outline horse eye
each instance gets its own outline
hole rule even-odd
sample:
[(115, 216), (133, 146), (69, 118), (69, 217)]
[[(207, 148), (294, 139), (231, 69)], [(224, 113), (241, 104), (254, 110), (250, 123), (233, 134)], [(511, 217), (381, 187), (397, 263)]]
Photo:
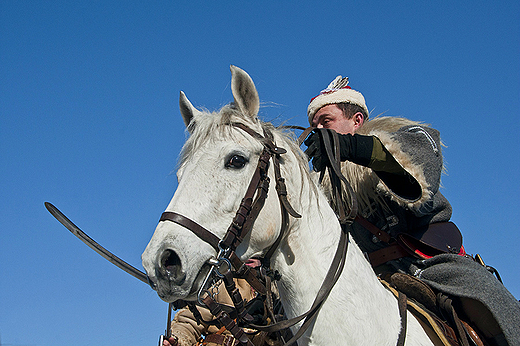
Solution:
[(248, 161), (247, 158), (244, 157), (240, 155), (234, 155), (229, 158), (225, 165), (226, 168), (233, 168), (238, 169), (243, 168)]

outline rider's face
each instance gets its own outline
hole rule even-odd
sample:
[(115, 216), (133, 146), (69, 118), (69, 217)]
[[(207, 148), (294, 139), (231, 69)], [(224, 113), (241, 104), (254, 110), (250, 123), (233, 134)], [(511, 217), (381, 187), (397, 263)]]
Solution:
[(363, 122), (363, 117), (361, 113), (356, 113), (353, 117), (349, 119), (344, 115), (342, 110), (335, 104), (330, 104), (324, 106), (318, 110), (315, 114), (313, 118), (312, 125), (318, 128), (325, 128), (334, 130), (340, 134), (354, 134), (356, 130), (360, 127)]

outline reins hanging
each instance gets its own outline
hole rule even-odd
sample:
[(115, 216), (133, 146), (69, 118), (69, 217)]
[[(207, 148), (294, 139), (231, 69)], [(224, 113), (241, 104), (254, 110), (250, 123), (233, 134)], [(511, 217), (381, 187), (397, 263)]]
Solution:
[[(287, 200), (287, 193), (284, 180), (281, 176), (279, 159), (280, 155), (286, 153), (285, 149), (275, 146), (270, 133), (263, 136), (241, 123), (232, 123), (231, 125), (241, 129), (262, 142), (264, 148), (259, 158), (257, 167), (254, 173), (245, 195), (241, 202), (233, 220), (222, 240), (200, 225), (181, 214), (167, 211), (162, 214), (160, 221), (172, 221), (190, 230), (200, 238), (210, 244), (218, 253), (216, 264), (221, 260), (228, 261), (232, 266), (226, 274), (219, 273), (224, 279), (226, 288), (233, 300), (238, 317), (246, 323), (251, 323), (242, 305), (242, 299), (239, 292), (233, 288), (232, 275), (244, 277), (260, 294), (266, 294), (268, 291), (236, 255), (235, 250), (252, 228), (254, 223), (266, 200), (269, 187), (268, 169), (270, 160), (273, 158), (276, 183), (276, 190), (279, 197), (282, 210), (283, 227), (275, 244), (277, 246), (286, 232), (288, 213), (294, 217), (300, 217)], [(199, 300), (208, 307), (214, 316), (244, 345), (244, 335), (237, 326), (235, 322), (210, 295), (203, 298), (199, 296)], [(200, 289), (203, 289), (207, 281), (211, 279), (211, 274), (216, 267), (212, 267)], [(267, 253), (270, 257), (276, 248), (273, 247)]]

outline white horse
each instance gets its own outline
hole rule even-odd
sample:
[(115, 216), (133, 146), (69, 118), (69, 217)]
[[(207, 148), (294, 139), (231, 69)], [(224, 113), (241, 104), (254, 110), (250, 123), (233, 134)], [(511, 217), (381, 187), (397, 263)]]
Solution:
[[(239, 122), (262, 134), (265, 127), (274, 134), (276, 145), (287, 150), (281, 161), (282, 176), (286, 179), (288, 195), (291, 204), (302, 218), (290, 218), (288, 233), (272, 256), (271, 267), (282, 275), (278, 285), (282, 303), (289, 318), (303, 314), (311, 307), (334, 256), (341, 232), (341, 227), (325, 196), (310, 173), (304, 155), (292, 138), (258, 119), (259, 99), (253, 82), (247, 73), (231, 65), (233, 103), (224, 107), (217, 113), (202, 112), (193, 107), (182, 91), (180, 98), (180, 109), (190, 135), (183, 148), (178, 175), (178, 187), (166, 210), (184, 215), (222, 238), (231, 222), (250, 181), (263, 146), (259, 140), (229, 123)], [(354, 241), (350, 239), (345, 267), (314, 322), (299, 341), (299, 345), (396, 345), (401, 326), (397, 298), (379, 283), (370, 265)], [(159, 222), (152, 238), (142, 256), (143, 265), (160, 298), (168, 302), (196, 299), (198, 290), (209, 268), (207, 261), (216, 256), (215, 249), (185, 228), (174, 222)], [(235, 252), (242, 260), (261, 255), (275, 242), (282, 226), (280, 203), (271, 183), (268, 197), (251, 231)], [(407, 320), (406, 345), (433, 345), (417, 320), (408, 312)], [(268, 174), (274, 182), (272, 164)]]

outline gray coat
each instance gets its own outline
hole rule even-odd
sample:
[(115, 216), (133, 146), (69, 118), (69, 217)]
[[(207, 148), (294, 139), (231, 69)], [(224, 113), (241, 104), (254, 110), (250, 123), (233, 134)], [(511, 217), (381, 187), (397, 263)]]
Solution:
[[(452, 213), (451, 205), (439, 191), (443, 164), (440, 135), (438, 131), (428, 126), (402, 118), (380, 117), (367, 122), (357, 133), (376, 136), (390, 153), (407, 173), (407, 178), (396, 180), (389, 174), (375, 172), (368, 168), (347, 161), (342, 164), (343, 173), (351, 183), (360, 207), (359, 214), (381, 229), (394, 236), (403, 231), (411, 232), (431, 223), (449, 221)], [(520, 345), (520, 304), (500, 282), (481, 265), (468, 258), (451, 254), (436, 256), (426, 261), (409, 257), (395, 260), (376, 270), (401, 271), (419, 277), (436, 289), (453, 297), (462, 297), (479, 301), (489, 310), (500, 326), (507, 341), (499, 341), (504, 336), (498, 336), (498, 344)], [(387, 246), (359, 224), (354, 223), (351, 228), (351, 234), (362, 250), (369, 253)], [(325, 192), (330, 192), (328, 180), (324, 180), (323, 185)], [(348, 203), (348, 197), (344, 196), (343, 203)], [(338, 202), (330, 200), (333, 207)]]

